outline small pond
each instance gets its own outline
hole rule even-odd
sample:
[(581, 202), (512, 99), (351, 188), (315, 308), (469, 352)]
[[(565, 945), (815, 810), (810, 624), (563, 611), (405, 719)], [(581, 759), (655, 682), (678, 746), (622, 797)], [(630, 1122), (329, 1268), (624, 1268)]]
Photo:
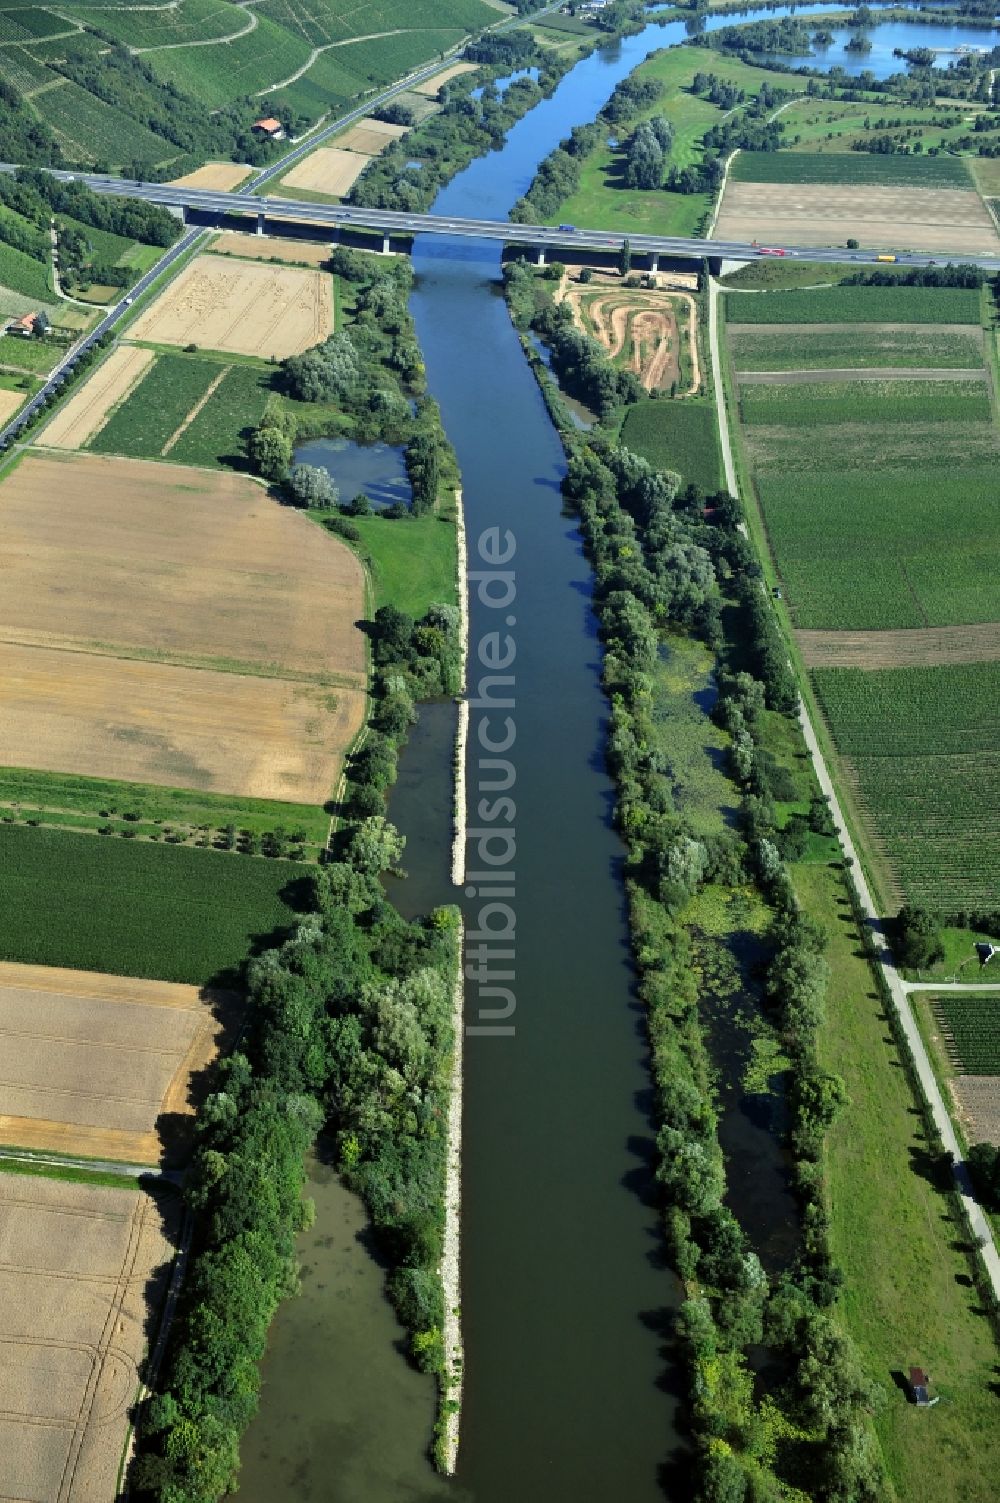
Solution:
[[(514, 81), (523, 78), (530, 78), (533, 82), (538, 80), (539, 68), (532, 66), (517, 70), (508, 76), (494, 80), (494, 86), (497, 92), (502, 96)], [(481, 98), (485, 86), (481, 86), (471, 90), (471, 98), (476, 99)]]
[(326, 438), (304, 442), (295, 451), (293, 460), (327, 470), (337, 486), (342, 504), (349, 502), (362, 492), (367, 495), (374, 509), (383, 510), (397, 503), (410, 507), (411, 490), (405, 467), (404, 448), (381, 442), (362, 444), (343, 438)]

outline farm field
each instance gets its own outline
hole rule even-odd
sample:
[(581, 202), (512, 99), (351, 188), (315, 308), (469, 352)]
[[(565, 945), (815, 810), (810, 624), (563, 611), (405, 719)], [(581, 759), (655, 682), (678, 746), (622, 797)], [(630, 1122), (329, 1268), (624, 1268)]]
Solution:
[(4, 423), (7, 419), (14, 415), (28, 397), (29, 393), (23, 390), (19, 390), (0, 385), (0, 424)]
[(798, 630), (797, 639), (805, 664), (810, 667), (847, 667), (871, 669), (902, 667), (933, 667), (964, 663), (1000, 661), (1000, 622), (989, 622), (982, 625), (860, 632), (841, 630), (820, 631)]
[(369, 155), (378, 155), (393, 141), (399, 139), (407, 134), (412, 127), (394, 124), (369, 117), (363, 117), (336, 139), (336, 143), (340, 148)]
[(467, 73), (476, 71), (476, 65), (471, 63), (459, 62), (450, 65), (421, 83), (414, 86), (414, 92), (431, 97), (436, 96), (441, 87), (455, 78)]
[(979, 292), (973, 289), (906, 286), (838, 286), (814, 290), (800, 289), (770, 291), (765, 294), (726, 291), (726, 323), (745, 324), (909, 324), (970, 325), (980, 328), (981, 301)]
[(926, 993), (914, 995), (921, 1027), (929, 1041), (951, 1098), (952, 1114), (967, 1144), (989, 1142), (1000, 1147), (1000, 993), (943, 991), (937, 995)]
[(268, 235), (262, 236), (234, 231), (222, 231), (208, 248), (209, 254), (228, 255), (257, 260), (277, 260), (320, 267), (330, 260), (330, 243), (293, 238), (287, 238)]
[(996, 253), (1000, 248), (996, 223), (974, 189), (840, 185), (827, 179), (819, 183), (767, 183), (747, 182), (729, 177), (713, 234), (719, 240), (749, 241), (758, 239), (775, 246), (838, 246), (853, 236), (864, 246), (888, 250), (947, 251), (953, 256)]
[(109, 1188), (0, 1173), (0, 1203), (4, 1224), (4, 1260), (0, 1275), (0, 1385), (5, 1396), (0, 1432), (5, 1494), (18, 1499), (59, 1499), (66, 1503), (93, 1503), (116, 1496), (120, 1461), (129, 1430), (131, 1408), (139, 1388), (139, 1368), (164, 1300), (179, 1232), (179, 1203), (174, 1193)]
[(188, 416), (226, 374), (230, 367), (211, 361), (177, 355), (158, 355), (152, 361), (153, 351), (139, 347), (119, 346), (118, 350), (149, 357), (152, 366), (124, 402), (90, 439), (90, 447), (101, 453), (154, 458), (165, 454)]
[(209, 162), (202, 166), (171, 181), (176, 185), (228, 192), (233, 190), (243, 182), (254, 169), (249, 164), (228, 162)]
[[(865, 153), (841, 149), (837, 154), (794, 150), (740, 152), (733, 161), (729, 177), (737, 183), (785, 185), (824, 185), (828, 187), (934, 189), (970, 190), (972, 184), (965, 159), (946, 155), (934, 156)], [(799, 114), (837, 110), (839, 105), (826, 101), (802, 100), (790, 105), (782, 116), (788, 138), (795, 136)], [(860, 109), (863, 113), (874, 114), (872, 105), (842, 107)], [(890, 107), (894, 115), (907, 112), (893, 101)]]
[(134, 340), (183, 346), (191, 342), (205, 349), (279, 358), (300, 352), (321, 341), (333, 331), (332, 280), (320, 271), (228, 260), (215, 256), (200, 256), (186, 266), (148, 310), (129, 326), (129, 335)]
[(181, 1119), (193, 1117), (201, 1073), (234, 1039), (241, 1011), (238, 995), (155, 981), (131, 980), (84, 971), (0, 963), (0, 1029), (5, 1065), (4, 1113), (0, 1117), (0, 1145), (138, 1164), (173, 1162), (188, 1143)]
[(997, 877), (997, 831), (1000, 820), (1000, 755), (997, 751), (997, 705), (1000, 692), (1000, 667), (994, 662), (867, 671), (831, 667), (812, 671), (817, 696), (833, 732), (845, 773), (887, 853), (906, 899), (942, 912), (957, 909), (983, 911), (994, 899)]
[(49, 337), (43, 340), (27, 339), (11, 335), (0, 335), (0, 368), (28, 372), (39, 375), (47, 375), (65, 352), (67, 346)]
[[(965, 100), (944, 101), (929, 105), (904, 104), (897, 96), (891, 102), (874, 99), (847, 100), (805, 99), (794, 101), (783, 113), (784, 139), (793, 154), (808, 154), (811, 167), (816, 161), (816, 154), (840, 156), (843, 173), (839, 181), (852, 181), (857, 170), (845, 157), (867, 157), (882, 166), (883, 177), (865, 177), (860, 180), (947, 186), (951, 181), (949, 169), (971, 167), (975, 159), (965, 159), (943, 154), (940, 149), (963, 149), (958, 143), (968, 136), (982, 107)], [(887, 135), (896, 141), (917, 147), (921, 154), (880, 153), (862, 149)], [(967, 186), (970, 178), (955, 174), (955, 186)], [(893, 173), (896, 162), (901, 168)]]
[[(296, 923), (309, 870), (289, 860), (241, 859), (182, 847), (100, 839), (92, 835), (0, 824), (0, 866), (5, 874), (0, 890), (0, 960), (204, 985), (236, 985), (246, 958), (287, 932)], [(59, 903), (48, 907), (45, 924), (38, 923), (39, 893), (59, 891)]]
[(454, 519), (432, 514), (390, 520), (375, 514), (351, 519), (361, 536), (360, 542), (352, 545), (366, 561), (371, 571), (376, 607), (391, 604), (418, 620), (433, 602), (454, 604), (456, 600), (457, 541)]
[[(332, 538), (322, 547), (305, 547), (310, 524), (298, 514), (274, 505), (261, 487), (235, 477), (82, 456), (74, 459), (28, 456), (5, 481), (0, 512), (0, 540), (11, 566), (0, 614), (0, 644), (9, 690), (0, 756), (9, 765), (317, 804), (330, 796), (342, 753), (361, 725), (364, 709), (364, 640), (353, 625), (364, 610), (363, 573), (347, 548)], [(63, 498), (71, 486), (74, 502), (68, 509)]]
[(973, 379), (915, 381), (895, 378), (864, 382), (815, 379), (796, 384), (764, 383), (744, 386), (740, 394), (741, 419), (745, 425), (767, 424), (810, 431), (811, 442), (814, 428), (871, 421), (879, 427), (896, 423), (928, 425), (958, 423), (990, 425), (991, 405), (982, 369)]
[(628, 407), (621, 432), (621, 442), (656, 466), (679, 472), (686, 483), (693, 483), (709, 494), (719, 490), (722, 480), (714, 405), (708, 402), (649, 400)]
[(20, 312), (32, 311), (36, 308), (54, 306), (55, 296), (50, 266), (5, 243), (0, 241), (0, 284), (21, 301), (21, 305), (8, 311)]
[(39, 439), (46, 447), (77, 450), (96, 437), (107, 421), (113, 408), (139, 386), (154, 360), (153, 351), (119, 344), (96, 371), (44, 427)]
[[(949, 1213), (948, 1184), (927, 1165), (927, 1147), (911, 1086), (888, 1035), (883, 1004), (857, 941), (857, 929), (846, 908), (842, 874), (825, 862), (798, 862), (792, 872), (796, 894), (807, 915), (827, 931), (831, 999), (819, 1038), (819, 1066), (843, 1078), (848, 1102), (827, 1134), (824, 1166), (828, 1183), (833, 1257), (846, 1276), (835, 1309), (857, 1345), (865, 1370), (883, 1386), (887, 1402), (874, 1419), (890, 1479), (899, 1500), (921, 1497), (931, 1475), (935, 1497), (953, 1503), (991, 1503), (995, 1473), (1000, 1464), (1000, 1430), (993, 1384), (997, 1359), (994, 1336), (971, 1280), (963, 1233)], [(918, 1362), (926, 1365), (944, 1397), (931, 1416), (941, 1425), (932, 1429), (892, 1380), (892, 1375)]]
[(321, 146), (297, 163), (287, 175), (282, 178), (282, 187), (293, 189), (297, 188), (336, 197), (345, 195), (373, 158), (358, 151), (326, 146)]
[(900, 324), (849, 326), (794, 325), (775, 328), (729, 323), (727, 335), (733, 359), (741, 375), (747, 371), (792, 372), (803, 370), (914, 367), (967, 369), (978, 367), (983, 376), (983, 336), (979, 327), (960, 325), (950, 329), (939, 325), (908, 326)]

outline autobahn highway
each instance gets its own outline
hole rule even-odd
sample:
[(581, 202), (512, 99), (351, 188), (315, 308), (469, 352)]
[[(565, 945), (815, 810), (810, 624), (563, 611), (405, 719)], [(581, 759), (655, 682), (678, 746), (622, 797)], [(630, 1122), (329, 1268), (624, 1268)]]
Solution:
[[(832, 247), (773, 246), (752, 242), (648, 235), (582, 227), (565, 228), (359, 207), (342, 203), (325, 205), (240, 192), (232, 193), (163, 184), (151, 184), (100, 175), (54, 171), (53, 175), (65, 181), (79, 180), (99, 193), (137, 198), (208, 217), (249, 216), (255, 220), (316, 225), (335, 231), (338, 227), (379, 231), (386, 235), (433, 234), (522, 245), (538, 250), (583, 250), (613, 252), (620, 250), (627, 239), (634, 254), (701, 260), (708, 257), (749, 262), (775, 255), (829, 263)], [(1000, 256), (950, 256), (946, 245), (936, 252), (897, 250), (896, 260), (916, 266), (936, 265), (954, 259), (992, 271), (1000, 270)], [(836, 249), (837, 263), (877, 264), (881, 249)], [(14, 172), (18, 168), (0, 163), (0, 171)]]

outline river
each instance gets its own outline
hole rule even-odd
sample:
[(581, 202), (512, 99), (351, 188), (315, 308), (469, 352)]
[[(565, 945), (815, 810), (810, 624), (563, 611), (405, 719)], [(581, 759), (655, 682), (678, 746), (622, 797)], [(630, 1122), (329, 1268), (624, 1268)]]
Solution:
[[(514, 597), (499, 609), (472, 596), (470, 678), (473, 693), (485, 670), (476, 660), (479, 643), (499, 631), (514, 703), (488, 721), (492, 737), (509, 714), (516, 740), (501, 756), (512, 764), (516, 857), (502, 867), (516, 924), (509, 988), (517, 1003), (502, 1032), (483, 1032), (478, 986), (469, 987), (463, 1204), (463, 1314), (467, 1372), (458, 1476), (450, 1485), (435, 1476), (426, 1459), (431, 1403), (430, 1384), (405, 1374), (374, 1261), (356, 1257), (324, 1276), (318, 1250), (329, 1235), (331, 1265), (345, 1256), (339, 1202), (322, 1177), (303, 1298), (278, 1314), (265, 1362), (263, 1406), (244, 1443), (241, 1497), (249, 1503), (388, 1503), (444, 1497), (486, 1503), (624, 1499), (637, 1503), (685, 1495), (669, 1483), (678, 1454), (676, 1374), (665, 1346), (665, 1330), (678, 1290), (663, 1262), (651, 1179), (654, 1147), (643, 1021), (632, 987), (621, 878), (622, 848), (611, 825), (612, 789), (603, 761), (606, 720), (589, 572), (577, 527), (561, 507), (562, 450), (509, 320), (499, 287), (500, 246), (423, 235), (415, 244), (413, 310), (429, 380), (462, 470), (471, 566), (485, 537), (490, 560), (508, 544)], [(684, 25), (652, 25), (585, 58), (509, 134), (503, 149), (471, 164), (437, 197), (435, 213), (502, 219), (526, 190), (539, 162), (575, 124), (591, 120), (617, 83), (650, 52), (685, 39)], [(445, 899), (447, 779), (450, 720), (435, 714), (403, 760), (404, 785), (392, 809), (409, 832), (410, 908)], [(471, 827), (480, 827), (476, 739), (487, 711), (473, 709), (468, 793)], [(483, 898), (465, 901), (467, 924), (475, 931)], [(918, 45), (939, 46), (935, 26), (920, 26)], [(483, 868), (473, 839), (469, 871)], [(709, 19), (710, 30), (735, 18)]]

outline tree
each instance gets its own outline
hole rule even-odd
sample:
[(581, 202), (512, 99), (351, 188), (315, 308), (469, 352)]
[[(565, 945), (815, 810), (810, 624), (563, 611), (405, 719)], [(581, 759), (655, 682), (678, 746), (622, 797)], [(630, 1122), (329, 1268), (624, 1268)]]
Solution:
[(899, 911), (895, 924), (895, 949), (897, 958), (903, 965), (918, 968), (926, 967), (944, 958), (944, 949), (937, 919), (928, 909), (914, 905), (905, 905)]
[(359, 378), (359, 363), (358, 354), (349, 336), (343, 332), (337, 332), (322, 343), (284, 362), (284, 370), (292, 395), (303, 401), (345, 400), (354, 390)]
[(981, 1142), (971, 1146), (968, 1153), (968, 1166), (975, 1190), (987, 1210), (995, 1213), (1000, 1211), (1000, 1148), (988, 1142)]
[(381, 816), (374, 816), (363, 821), (353, 833), (348, 849), (349, 859), (358, 871), (375, 876), (396, 866), (403, 853), (405, 839), (388, 820)]
[(661, 186), (664, 170), (664, 151), (649, 122), (643, 122), (637, 126), (632, 136), (626, 156), (625, 171), (626, 186), (642, 189), (654, 189)]
[(619, 253), (618, 263), (620, 272), (623, 277), (627, 275), (631, 268), (632, 260), (632, 253), (630, 240), (626, 237)]
[(309, 508), (326, 508), (336, 505), (339, 497), (337, 488), (328, 472), (324, 469), (301, 463), (293, 466), (288, 477), (288, 486), (293, 498), (298, 505)]
[(273, 481), (280, 481), (285, 478), (292, 460), (293, 450), (291, 439), (283, 429), (264, 420), (260, 426), (251, 433), (248, 443), (249, 457), (254, 468), (262, 477)]

